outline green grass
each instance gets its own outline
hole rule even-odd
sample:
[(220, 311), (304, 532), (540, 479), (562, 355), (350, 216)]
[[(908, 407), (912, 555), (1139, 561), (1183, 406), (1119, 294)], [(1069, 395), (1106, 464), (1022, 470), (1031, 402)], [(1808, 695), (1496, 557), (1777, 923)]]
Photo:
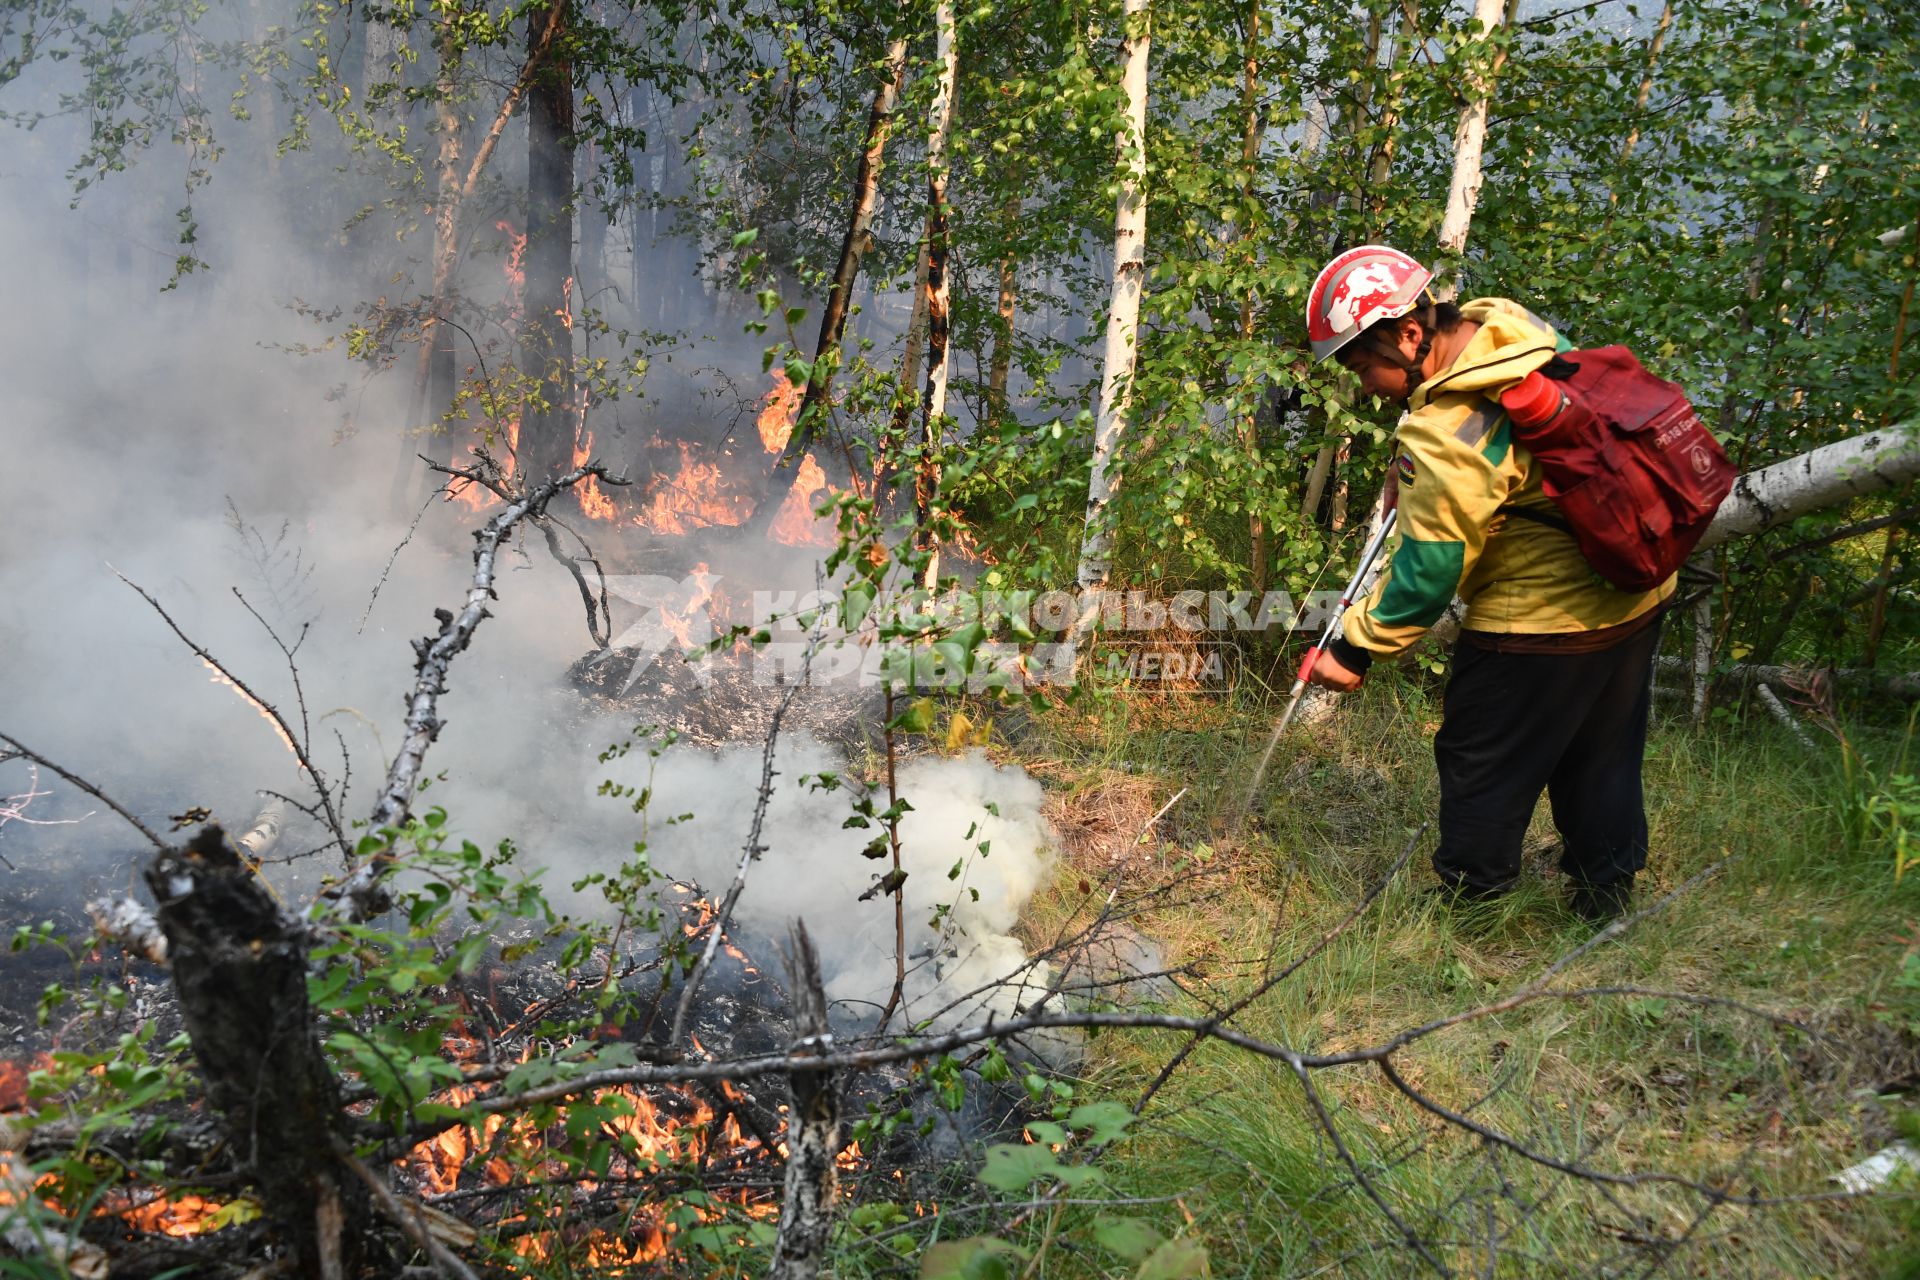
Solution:
[[(1814, 1027), (1813, 1037), (1728, 1010), (1634, 996), (1534, 1003), (1444, 1032), (1396, 1059), (1416, 1086), (1549, 1156), (1620, 1174), (1664, 1170), (1747, 1194), (1792, 1196), (1833, 1190), (1825, 1177), (1890, 1141), (1904, 1105), (1872, 1090), (1920, 1067), (1920, 993), (1895, 984), (1920, 906), (1920, 877), (1895, 887), (1885, 850), (1846, 851), (1834, 760), (1810, 755), (1768, 723), (1755, 720), (1701, 732), (1662, 724), (1651, 741), (1646, 771), (1653, 850), (1638, 902), (1646, 905), (1723, 860), (1719, 872), (1565, 971), (1563, 986), (1626, 984), (1728, 998), (1764, 1007)], [(1249, 829), (1236, 835), (1227, 820), (1265, 737), (1266, 711), (1213, 701), (1112, 700), (1048, 715), (1014, 748), (1071, 812), (1126, 784), (1135, 802), (1094, 816), (1138, 822), (1182, 785), (1194, 790), (1163, 822), (1155, 869), (1191, 858), (1193, 891), (1132, 921), (1166, 948), (1168, 962), (1196, 967), (1195, 994), (1218, 1005), (1249, 989), (1266, 958), (1296, 956), (1349, 911), (1436, 807), (1430, 737), (1439, 717), (1433, 688), (1394, 677), (1373, 682), (1331, 724), (1294, 732), (1282, 746)], [(1418, 1110), (1369, 1066), (1315, 1075), (1336, 1127), (1380, 1197), (1457, 1272), (1508, 1275), (1640, 1274), (1683, 1241), (1673, 1273), (1764, 1276), (1911, 1274), (1912, 1205), (1899, 1197), (1701, 1212), (1703, 1197), (1672, 1184), (1597, 1189), (1488, 1146)], [(1105, 1157), (1103, 1194), (1140, 1203), (1121, 1211), (1208, 1246), (1214, 1276), (1401, 1275), (1430, 1271), (1401, 1245), (1398, 1228), (1354, 1186), (1289, 1070), (1216, 1043), (1197, 1052), (1157, 1097), (1134, 1135)], [(1432, 832), (1370, 910), (1325, 952), (1235, 1020), (1241, 1030), (1309, 1052), (1365, 1046), (1434, 1017), (1480, 1005), (1527, 983), (1590, 933), (1564, 910), (1544, 805), (1531, 836), (1527, 882), (1501, 903), (1451, 911), (1427, 896)], [(1090, 1207), (1037, 1216), (1012, 1235), (1035, 1252), (1017, 1275), (1066, 1277), (1133, 1275), (1133, 1266), (1089, 1243)], [(1080, 1093), (1131, 1101), (1181, 1043), (1179, 1036), (1131, 1033), (1098, 1037)], [(1082, 882), (1107, 867), (1069, 859), (1028, 914), (1032, 937), (1047, 938), (1083, 910)]]

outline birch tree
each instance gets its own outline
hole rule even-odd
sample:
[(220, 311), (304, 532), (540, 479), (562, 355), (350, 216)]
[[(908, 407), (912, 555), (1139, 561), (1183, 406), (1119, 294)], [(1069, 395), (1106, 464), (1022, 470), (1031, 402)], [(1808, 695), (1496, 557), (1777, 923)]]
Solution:
[(915, 477), (916, 548), (928, 553), (922, 583), (931, 590), (937, 580), (939, 557), (932, 530), (935, 495), (939, 482), (936, 452), (940, 442), (949, 381), (950, 317), (950, 240), (948, 196), (951, 163), (949, 154), (958, 68), (957, 30), (953, 0), (936, 0), (936, 59), (938, 82), (929, 117), (926, 259), (928, 268), (922, 296), (927, 332), (927, 380), (922, 409), (922, 437)]
[(1151, 36), (1149, 0), (1125, 0), (1126, 35), (1122, 84), (1126, 119), (1119, 138), (1118, 165), (1121, 175), (1116, 206), (1112, 276), (1085, 525), (1077, 581), (1083, 592), (1104, 588), (1110, 575), (1113, 534), (1108, 512), (1121, 482), (1116, 456), (1127, 429), (1137, 354), (1137, 332), (1145, 269), (1146, 211), (1145, 195), (1147, 78)]
[[(1458, 293), (1456, 259), (1464, 250), (1482, 183), (1482, 160), (1494, 82), (1507, 56), (1503, 46), (1494, 53), (1484, 72), (1469, 71), (1467, 78), (1471, 96), (1461, 111), (1454, 138), (1454, 166), (1446, 205), (1438, 237), (1438, 246), (1446, 258), (1432, 291), (1437, 299), (1450, 300)], [(1504, 19), (1510, 24), (1521, 0), (1476, 0), (1473, 18), (1484, 41), (1498, 35)]]
[(854, 195), (834, 277), (823, 312), (812, 365), (787, 457), (792, 460), (812, 444), (830, 402), (830, 385), (839, 365), (843, 337), (862, 260), (872, 241), (885, 154), (905, 73), (907, 49), (906, 34), (896, 34), (888, 45), (883, 64), (883, 81), (875, 91), (866, 129), (865, 142), (854, 181)]

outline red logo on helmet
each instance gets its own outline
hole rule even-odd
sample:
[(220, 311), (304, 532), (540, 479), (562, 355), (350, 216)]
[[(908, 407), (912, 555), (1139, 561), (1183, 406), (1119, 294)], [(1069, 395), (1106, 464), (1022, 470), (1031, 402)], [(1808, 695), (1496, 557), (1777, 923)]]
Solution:
[(1342, 332), (1357, 325), (1360, 317), (1374, 308), (1387, 305), (1393, 298), (1400, 285), (1390, 265), (1380, 262), (1370, 262), (1356, 267), (1341, 278), (1333, 287), (1327, 305), (1327, 314), (1335, 332)]

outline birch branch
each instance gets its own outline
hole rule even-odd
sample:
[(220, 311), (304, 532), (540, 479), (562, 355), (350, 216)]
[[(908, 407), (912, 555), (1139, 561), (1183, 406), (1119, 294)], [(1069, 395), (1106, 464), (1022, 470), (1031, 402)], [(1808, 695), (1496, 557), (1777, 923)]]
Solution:
[[(1741, 688), (1761, 684), (1780, 684), (1792, 689), (1819, 682), (1848, 692), (1911, 701), (1920, 700), (1920, 673), (1889, 673), (1867, 668), (1797, 668), (1779, 665), (1758, 665), (1738, 664), (1721, 671), (1717, 676)], [(1655, 659), (1655, 671), (1671, 675), (1688, 673), (1692, 667), (1686, 659), (1662, 656)]]
[[(539, 517), (554, 497), (591, 475), (612, 482), (604, 466), (596, 463), (576, 468), (513, 500), (475, 532), (474, 572), (463, 608), (458, 615), (441, 608), (434, 613), (441, 626), (436, 635), (412, 641), (416, 656), (416, 679), (407, 699), (406, 733), (385, 780), (369, 821), (375, 829), (401, 827), (407, 820), (426, 753), (445, 723), (438, 716), (438, 700), (446, 691), (446, 682), (452, 659), (467, 648), (480, 623), (490, 614), (487, 605), (494, 597), (495, 560), (506, 537), (522, 518)], [(357, 920), (367, 919), (386, 907), (380, 881), (385, 869), (385, 859), (375, 858), (364, 861), (350, 876), (324, 893), (323, 900)]]
[(87, 902), (86, 909), (95, 926), (96, 934), (101, 940), (115, 943), (153, 963), (164, 965), (168, 958), (168, 944), (164, 932), (150, 909), (132, 898), (110, 899), (101, 898)]
[(1808, 731), (1794, 716), (1770, 686), (1763, 681), (1756, 684), (1756, 694), (1763, 705), (1792, 735), (1807, 751), (1818, 753), (1818, 745)]

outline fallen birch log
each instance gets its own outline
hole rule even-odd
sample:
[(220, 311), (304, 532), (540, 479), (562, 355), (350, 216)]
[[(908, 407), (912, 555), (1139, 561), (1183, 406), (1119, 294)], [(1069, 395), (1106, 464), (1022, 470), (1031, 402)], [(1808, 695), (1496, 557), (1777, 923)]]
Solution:
[[(1891, 673), (1862, 668), (1797, 668), (1788, 666), (1738, 664), (1716, 674), (1718, 678), (1743, 689), (1761, 683), (1795, 688), (1803, 687), (1811, 680), (1853, 694), (1889, 697), (1905, 701), (1920, 701), (1920, 673)], [(1692, 665), (1688, 659), (1662, 656), (1655, 660), (1655, 673), (1682, 676), (1690, 674)]]
[(1920, 423), (1907, 423), (1829, 444), (1740, 477), (1698, 547), (1702, 551), (1738, 537), (1753, 534), (1861, 495), (1888, 490), (1920, 477)]

